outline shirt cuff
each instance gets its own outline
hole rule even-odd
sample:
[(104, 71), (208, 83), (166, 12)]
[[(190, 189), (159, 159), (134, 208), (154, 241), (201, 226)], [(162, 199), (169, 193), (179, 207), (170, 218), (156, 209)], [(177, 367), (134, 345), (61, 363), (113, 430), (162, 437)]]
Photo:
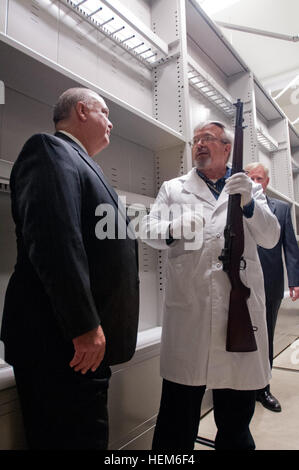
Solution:
[(254, 199), (252, 198), (250, 202), (247, 204), (243, 206), (243, 215), (247, 218), (251, 218), (253, 216), (254, 208)]

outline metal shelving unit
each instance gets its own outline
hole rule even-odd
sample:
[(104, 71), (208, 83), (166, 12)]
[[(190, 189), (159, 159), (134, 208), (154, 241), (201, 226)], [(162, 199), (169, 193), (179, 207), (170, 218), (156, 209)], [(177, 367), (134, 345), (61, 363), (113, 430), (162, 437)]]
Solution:
[(217, 82), (198, 64), (190, 57), (188, 57), (188, 75), (189, 85), (203, 96), (215, 106), (222, 112), (231, 118), (234, 114), (233, 100), (231, 96), (217, 84)]
[(279, 147), (279, 144), (267, 133), (261, 128), (256, 128), (257, 140), (258, 142), (266, 151), (271, 152), (277, 151)]
[(168, 44), (160, 38), (144, 24), (128, 9), (121, 3), (117, 1), (105, 0), (82, 0), (78, 1), (66, 0), (61, 1), (69, 8), (71, 12), (78, 16), (79, 20), (75, 27), (77, 28), (83, 22), (88, 24), (98, 31), (105, 37), (129, 54), (139, 62), (151, 70), (158, 64), (161, 59), (165, 59), (168, 54)]
[[(103, 96), (107, 103), (114, 120), (114, 124), (117, 134), (138, 144), (156, 151), (162, 148), (178, 145), (184, 142), (184, 138), (180, 134), (163, 123), (158, 121), (151, 116), (134, 107), (111, 94), (60, 65), (37, 53), (4, 34), (0, 33), (0, 54), (6, 64), (5, 68), (2, 72), (3, 81), (22, 93), (26, 92), (32, 96), (37, 96), (39, 101), (51, 105), (57, 98), (57, 90), (63, 90), (73, 86), (82, 86), (91, 88)], [(47, 80), (48, 86), (44, 88), (44, 82), (40, 80), (40, 76)], [(17, 71), (21, 71), (18, 77)]]

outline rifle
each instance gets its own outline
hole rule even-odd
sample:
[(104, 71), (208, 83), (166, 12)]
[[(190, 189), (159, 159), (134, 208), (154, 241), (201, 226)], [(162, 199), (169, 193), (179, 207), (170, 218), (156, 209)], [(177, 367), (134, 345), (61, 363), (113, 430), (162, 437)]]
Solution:
[[(227, 218), (224, 234), (225, 242), (224, 247), (219, 258), (223, 263), (223, 269), (228, 275), (231, 285), (227, 330), (226, 350), (232, 352), (248, 352), (257, 350), (257, 346), (247, 304), (247, 300), (250, 295), (250, 289), (243, 284), (240, 278), (240, 269), (246, 269), (246, 262), (243, 256), (244, 244), (243, 212), (240, 205), (241, 201), (241, 194), (229, 195)], [(236, 115), (235, 134), (232, 167), (232, 174), (243, 171), (243, 104), (239, 98), (236, 104)]]

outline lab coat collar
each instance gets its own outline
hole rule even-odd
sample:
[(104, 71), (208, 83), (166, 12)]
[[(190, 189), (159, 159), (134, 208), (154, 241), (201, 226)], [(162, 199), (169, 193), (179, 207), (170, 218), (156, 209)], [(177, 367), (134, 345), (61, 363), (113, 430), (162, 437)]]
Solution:
[(188, 192), (194, 194), (198, 198), (204, 200), (213, 206), (216, 209), (228, 200), (228, 195), (224, 189), (222, 191), (217, 201), (206, 184), (199, 176), (196, 171), (196, 168), (192, 168), (192, 169), (186, 176), (185, 180), (183, 184), (183, 189)]

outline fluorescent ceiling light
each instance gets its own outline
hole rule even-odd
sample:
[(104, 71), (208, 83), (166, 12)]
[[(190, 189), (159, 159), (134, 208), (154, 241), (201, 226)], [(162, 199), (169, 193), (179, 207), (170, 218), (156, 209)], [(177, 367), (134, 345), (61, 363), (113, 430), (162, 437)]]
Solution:
[(221, 11), (239, 2), (241, 0), (196, 0), (197, 3), (204, 9), (207, 14), (212, 15)]

